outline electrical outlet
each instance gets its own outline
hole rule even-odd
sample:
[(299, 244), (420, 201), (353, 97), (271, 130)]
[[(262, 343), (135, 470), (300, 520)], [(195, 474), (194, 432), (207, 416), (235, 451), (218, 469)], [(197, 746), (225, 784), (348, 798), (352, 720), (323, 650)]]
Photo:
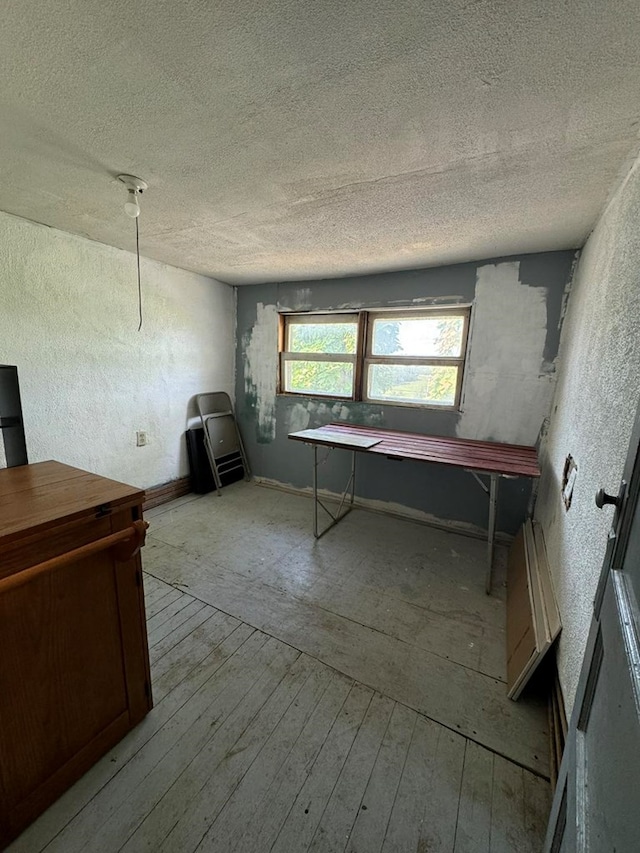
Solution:
[(136, 446), (141, 447), (146, 446), (148, 442), (147, 439), (147, 435), (146, 431), (140, 430), (136, 432)]

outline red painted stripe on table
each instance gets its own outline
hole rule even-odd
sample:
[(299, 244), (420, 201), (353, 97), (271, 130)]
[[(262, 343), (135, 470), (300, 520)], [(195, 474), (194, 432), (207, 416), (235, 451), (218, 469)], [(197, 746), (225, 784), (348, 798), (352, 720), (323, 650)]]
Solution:
[(385, 429), (360, 425), (340, 423), (331, 423), (321, 428), (325, 430), (332, 430), (354, 434), (359, 433), (370, 435), (377, 434), (386, 438), (393, 436), (403, 438), (441, 442), (451, 445), (457, 444), (461, 445), (491, 448), (498, 447), (524, 451), (528, 455), (535, 452), (535, 447), (496, 442), (491, 442), (455, 437), (439, 436), (408, 432), (399, 430)]
[[(451, 444), (441, 440), (433, 441), (427, 435), (421, 440), (416, 439), (404, 440), (397, 437), (390, 438), (380, 434), (380, 439), (388, 446), (401, 447), (408, 450), (423, 451), (426, 446), (430, 452), (436, 453), (441, 452), (447, 455), (458, 453), (467, 454), (472, 453), (477, 458), (495, 459), (504, 458), (504, 451), (500, 445), (495, 445), (491, 447), (478, 446), (467, 444)], [(518, 448), (515, 452), (511, 452), (511, 448), (507, 445), (510, 460), (526, 464), (535, 459), (535, 451), (526, 452)], [(341, 430), (335, 435), (360, 437), (361, 434), (353, 432), (349, 433)]]
[(427, 451), (421, 454), (414, 452), (406, 452), (394, 446), (386, 447), (382, 443), (364, 451), (369, 453), (373, 453), (393, 459), (407, 459), (448, 465), (466, 469), (471, 469), (481, 472), (499, 473), (517, 476), (528, 476), (535, 477), (539, 476), (539, 469), (534, 464), (526, 465), (511, 462), (505, 459), (493, 460), (477, 459), (470, 455), (448, 456), (437, 456)]
[[(403, 434), (396, 431), (367, 430), (367, 434), (380, 439), (380, 443), (370, 448), (370, 452), (375, 453), (452, 464), (480, 469), (502, 471), (506, 473), (521, 473), (530, 476), (540, 476), (535, 449), (530, 447), (525, 453), (520, 446), (493, 444), (472, 440), (458, 439), (444, 440), (439, 436), (434, 443), (431, 436), (416, 437), (414, 433), (407, 439)], [(348, 434), (348, 430), (342, 428), (336, 431), (343, 435)], [(363, 434), (357, 427), (352, 434)]]

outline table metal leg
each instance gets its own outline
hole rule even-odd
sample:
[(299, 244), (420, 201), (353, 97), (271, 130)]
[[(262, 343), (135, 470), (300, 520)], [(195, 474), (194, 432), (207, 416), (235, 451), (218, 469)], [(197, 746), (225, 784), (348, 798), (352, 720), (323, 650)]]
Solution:
[(317, 485), (318, 475), (318, 464), (317, 445), (313, 445), (313, 452), (314, 456), (313, 465), (313, 485), (314, 507), (314, 537), (318, 539), (318, 489)]
[[(337, 511), (335, 514), (325, 506), (318, 496), (318, 445), (313, 445), (314, 458), (313, 465), (313, 488), (314, 510), (314, 536), (317, 540), (342, 519), (342, 518), (350, 512), (354, 505), (355, 497), (356, 455), (356, 450), (352, 451), (352, 460), (350, 476), (341, 498)], [(331, 517), (331, 522), (321, 531), (319, 531), (318, 507), (320, 507)], [(349, 503), (345, 506), (347, 495), (349, 495)]]
[(490, 483), (489, 506), (488, 537), (488, 563), (486, 579), (486, 593), (490, 595), (492, 584), (492, 573), (495, 535), (496, 515), (498, 492), (499, 474), (492, 473)]
[(350, 504), (353, 508), (355, 497), (355, 492), (356, 470), (356, 451), (352, 451), (352, 459), (351, 482), (351, 491)]

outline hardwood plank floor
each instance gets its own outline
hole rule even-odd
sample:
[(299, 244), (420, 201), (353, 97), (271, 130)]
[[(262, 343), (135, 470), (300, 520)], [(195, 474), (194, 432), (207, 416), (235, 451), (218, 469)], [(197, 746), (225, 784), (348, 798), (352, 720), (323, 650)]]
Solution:
[(310, 532), (310, 500), (243, 482), (226, 491), (222, 497), (205, 497), (155, 517), (144, 553), (147, 571), (283, 641), (541, 775), (549, 776), (547, 703), (531, 694), (515, 704), (505, 696), (505, 633), (504, 553), (497, 568), (494, 595), (486, 596), (483, 585), (486, 547), (480, 540), (362, 511), (353, 512), (326, 536), (315, 542)]
[[(426, 648), (428, 632), (412, 644), (407, 605), (412, 583), (422, 612), (453, 622), (455, 586), (477, 584), (482, 597), (483, 565), (475, 569), (458, 538), (437, 530), (436, 545), (419, 546), (457, 551), (461, 565), (449, 594), (433, 563), (426, 570), (427, 580), (416, 569), (405, 585), (400, 573), (409, 575), (408, 549), (417, 554), (420, 537), (410, 525), (387, 591), (382, 590), (382, 541), (366, 517), (363, 521), (378, 549), (378, 559), (357, 570), (359, 528), (346, 527), (342, 553), (353, 553), (352, 571), (342, 584), (333, 573), (337, 566), (347, 569), (334, 542), (327, 553), (287, 565), (300, 567), (298, 580), (285, 570), (276, 545), (253, 554), (246, 567), (226, 568), (159, 538), (163, 530), (172, 539), (182, 520), (195, 532), (229, 495), (223, 514), (238, 514), (249, 487), (242, 486), (214, 502), (198, 498), (153, 515), (159, 529), (145, 553), (145, 595), (148, 604), (154, 707), (149, 716), (13, 843), (10, 853), (150, 851), (165, 853), (267, 853), (357, 851), (391, 853), (434, 851), (540, 851), (551, 797), (548, 781), (480, 742), (483, 693), (472, 693), (484, 679), (493, 685), (489, 708), (499, 708), (498, 693), (505, 685), (481, 671), (480, 656), (458, 663)], [(430, 685), (419, 686), (424, 677), (448, 679), (454, 670), (461, 674), (454, 690), (468, 689), (469, 738), (456, 727), (460, 709), (450, 708), (446, 725), (421, 714), (417, 705), (447, 709), (427, 700)], [(496, 606), (462, 590), (456, 603), (470, 639), (489, 636)], [(295, 538), (307, 534), (305, 514), (293, 503), (274, 508), (266, 501), (260, 522), (276, 536), (281, 513), (292, 515), (287, 552), (309, 547)], [(500, 721), (516, 740), (520, 721), (535, 718), (535, 702), (526, 714)], [(355, 611), (355, 589), (373, 590), (377, 582), (381, 586)], [(486, 655), (499, 659), (489, 640), (485, 642)], [(309, 598), (317, 585), (323, 605)], [(394, 625), (394, 602), (398, 602), (399, 625)], [(255, 620), (251, 625), (237, 615), (241, 611)], [(426, 669), (419, 656), (433, 657)], [(345, 589), (345, 601), (338, 600), (337, 589)], [(525, 750), (533, 747), (525, 730)]]

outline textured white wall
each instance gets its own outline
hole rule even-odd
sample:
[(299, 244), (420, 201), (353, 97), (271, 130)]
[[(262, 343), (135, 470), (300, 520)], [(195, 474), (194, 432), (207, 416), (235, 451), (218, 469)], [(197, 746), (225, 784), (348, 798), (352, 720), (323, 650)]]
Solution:
[[(542, 456), (543, 471), (536, 513), (543, 527), (563, 622), (558, 658), (560, 676), (568, 709), (572, 707), (592, 613), (592, 605), (612, 517), (612, 507), (597, 510), (593, 498), (599, 486), (617, 494), (640, 390), (640, 168), (638, 161), (609, 205), (584, 248), (576, 272), (562, 333), (557, 386), (550, 427)], [(579, 468), (571, 507), (566, 513), (560, 494), (563, 467), (567, 453), (573, 456)]]
[[(0, 362), (18, 366), (30, 462), (54, 459), (145, 488), (188, 473), (183, 437), (191, 398), (200, 391), (224, 390), (233, 395), (234, 371), (235, 303), (234, 289), (220, 282), (142, 258), (144, 325), (138, 333), (135, 255), (0, 213)], [(147, 430), (149, 445), (138, 449), (135, 445), (135, 430)]]

